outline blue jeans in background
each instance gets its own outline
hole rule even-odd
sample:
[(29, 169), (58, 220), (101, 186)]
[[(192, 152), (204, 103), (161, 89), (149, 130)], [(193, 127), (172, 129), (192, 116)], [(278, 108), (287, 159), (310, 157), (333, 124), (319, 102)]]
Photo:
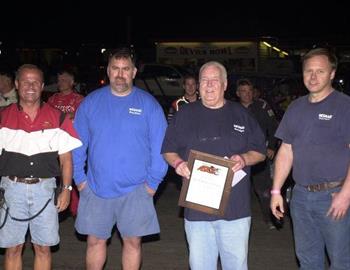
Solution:
[(244, 270), (248, 269), (247, 263), (249, 234), (251, 222), (251, 217), (247, 217), (231, 221), (220, 220), (214, 221), (189, 221), (185, 219), (185, 230), (187, 239), (189, 246), (189, 258), (191, 270), (217, 270), (218, 255), (219, 256), (223, 270)]
[(332, 193), (337, 192), (341, 189), (337, 188), (326, 191), (316, 192), (309, 192), (304, 186), (296, 185), (293, 191), (293, 196), (291, 202), (291, 213), (293, 224), (296, 252), (300, 265), (300, 270), (321, 270), (325, 268), (325, 247), (330, 260), (330, 269), (335, 270), (350, 269), (350, 215), (348, 211), (345, 217), (340, 220), (336, 220), (326, 215), (332, 202)]

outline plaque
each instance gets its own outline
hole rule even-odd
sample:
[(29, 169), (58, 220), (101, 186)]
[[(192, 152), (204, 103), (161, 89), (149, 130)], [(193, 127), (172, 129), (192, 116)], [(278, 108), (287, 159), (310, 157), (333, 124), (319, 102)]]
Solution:
[(183, 182), (179, 200), (179, 205), (185, 207), (204, 212), (210, 214), (222, 216), (225, 214), (225, 209), (228, 202), (234, 173), (232, 170), (234, 163), (232, 160), (217, 156), (193, 150), (191, 150), (189, 155), (188, 166), (191, 172), (190, 179), (183, 179)]

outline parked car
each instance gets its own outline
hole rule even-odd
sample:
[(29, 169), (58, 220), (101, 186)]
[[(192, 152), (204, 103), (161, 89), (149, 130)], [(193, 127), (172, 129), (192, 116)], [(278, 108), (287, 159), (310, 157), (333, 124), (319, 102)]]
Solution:
[(186, 72), (178, 67), (168, 65), (160, 64), (143, 64), (139, 69), (135, 79), (135, 85), (139, 87), (148, 91), (155, 96), (177, 97), (183, 94), (183, 89), (182, 85), (183, 81), (183, 77)]
[(335, 77), (333, 81), (333, 87), (340, 91), (344, 92), (345, 94), (350, 95), (350, 62), (342, 62), (338, 64), (338, 66)]
[(144, 64), (139, 67), (134, 83), (138, 87), (147, 91), (156, 97), (166, 113), (170, 107), (172, 101), (183, 94), (184, 90), (182, 85), (183, 83), (183, 78), (188, 72), (184, 69), (180, 67), (162, 64), (151, 63), (149, 64)]

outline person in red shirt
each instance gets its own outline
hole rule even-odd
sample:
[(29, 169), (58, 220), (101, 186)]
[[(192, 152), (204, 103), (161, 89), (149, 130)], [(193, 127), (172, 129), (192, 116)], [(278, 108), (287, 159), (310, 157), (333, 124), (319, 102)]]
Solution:
[(53, 95), (48, 99), (48, 103), (53, 106), (62, 111), (68, 114), (73, 118), (78, 107), (84, 97), (76, 92), (74, 88), (75, 84), (75, 78), (74, 73), (67, 69), (64, 69), (58, 73), (57, 81), (57, 85), (59, 92)]
[[(84, 97), (81, 95), (75, 92), (74, 86), (75, 84), (75, 76), (73, 72), (67, 69), (62, 69), (58, 74), (57, 81), (57, 85), (59, 92), (53, 95), (48, 99), (48, 103), (58, 109), (65, 113), (70, 115), (71, 119), (74, 119), (75, 112), (82, 101)], [(72, 215), (74, 217), (76, 216), (78, 207), (79, 199), (78, 193), (75, 186), (71, 194), (71, 200), (69, 208)]]
[[(73, 127), (72, 120), (67, 116), (61, 121), (61, 112), (48, 104), (42, 102), (41, 97), (44, 86), (44, 75), (41, 69), (31, 64), (24, 64), (17, 69), (15, 83), (19, 98), (18, 102), (9, 105), (0, 111), (0, 187), (4, 195), (1, 201), (3, 205), (0, 209), (1, 224), (0, 235), (0, 248), (5, 248), (4, 265), (2, 270), (23, 269), (22, 256), (26, 242), (26, 235), (29, 230), (34, 251), (34, 265), (32, 269), (52, 270), (52, 256), (50, 248), (60, 242), (58, 213), (63, 211), (69, 206), (72, 180), (72, 150), (83, 145)], [(56, 179), (60, 175), (62, 191), (58, 196), (56, 204), (54, 204), (54, 191), (56, 187)]]

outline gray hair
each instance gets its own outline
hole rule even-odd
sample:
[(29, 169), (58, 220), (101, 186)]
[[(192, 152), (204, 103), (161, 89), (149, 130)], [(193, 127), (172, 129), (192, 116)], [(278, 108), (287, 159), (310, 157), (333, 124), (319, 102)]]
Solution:
[(202, 65), (199, 72), (199, 79), (201, 79), (202, 74), (203, 70), (207, 68), (208, 67), (213, 66), (218, 68), (219, 69), (222, 81), (226, 81), (227, 79), (227, 72), (225, 66), (220, 63), (216, 61), (210, 61)]

